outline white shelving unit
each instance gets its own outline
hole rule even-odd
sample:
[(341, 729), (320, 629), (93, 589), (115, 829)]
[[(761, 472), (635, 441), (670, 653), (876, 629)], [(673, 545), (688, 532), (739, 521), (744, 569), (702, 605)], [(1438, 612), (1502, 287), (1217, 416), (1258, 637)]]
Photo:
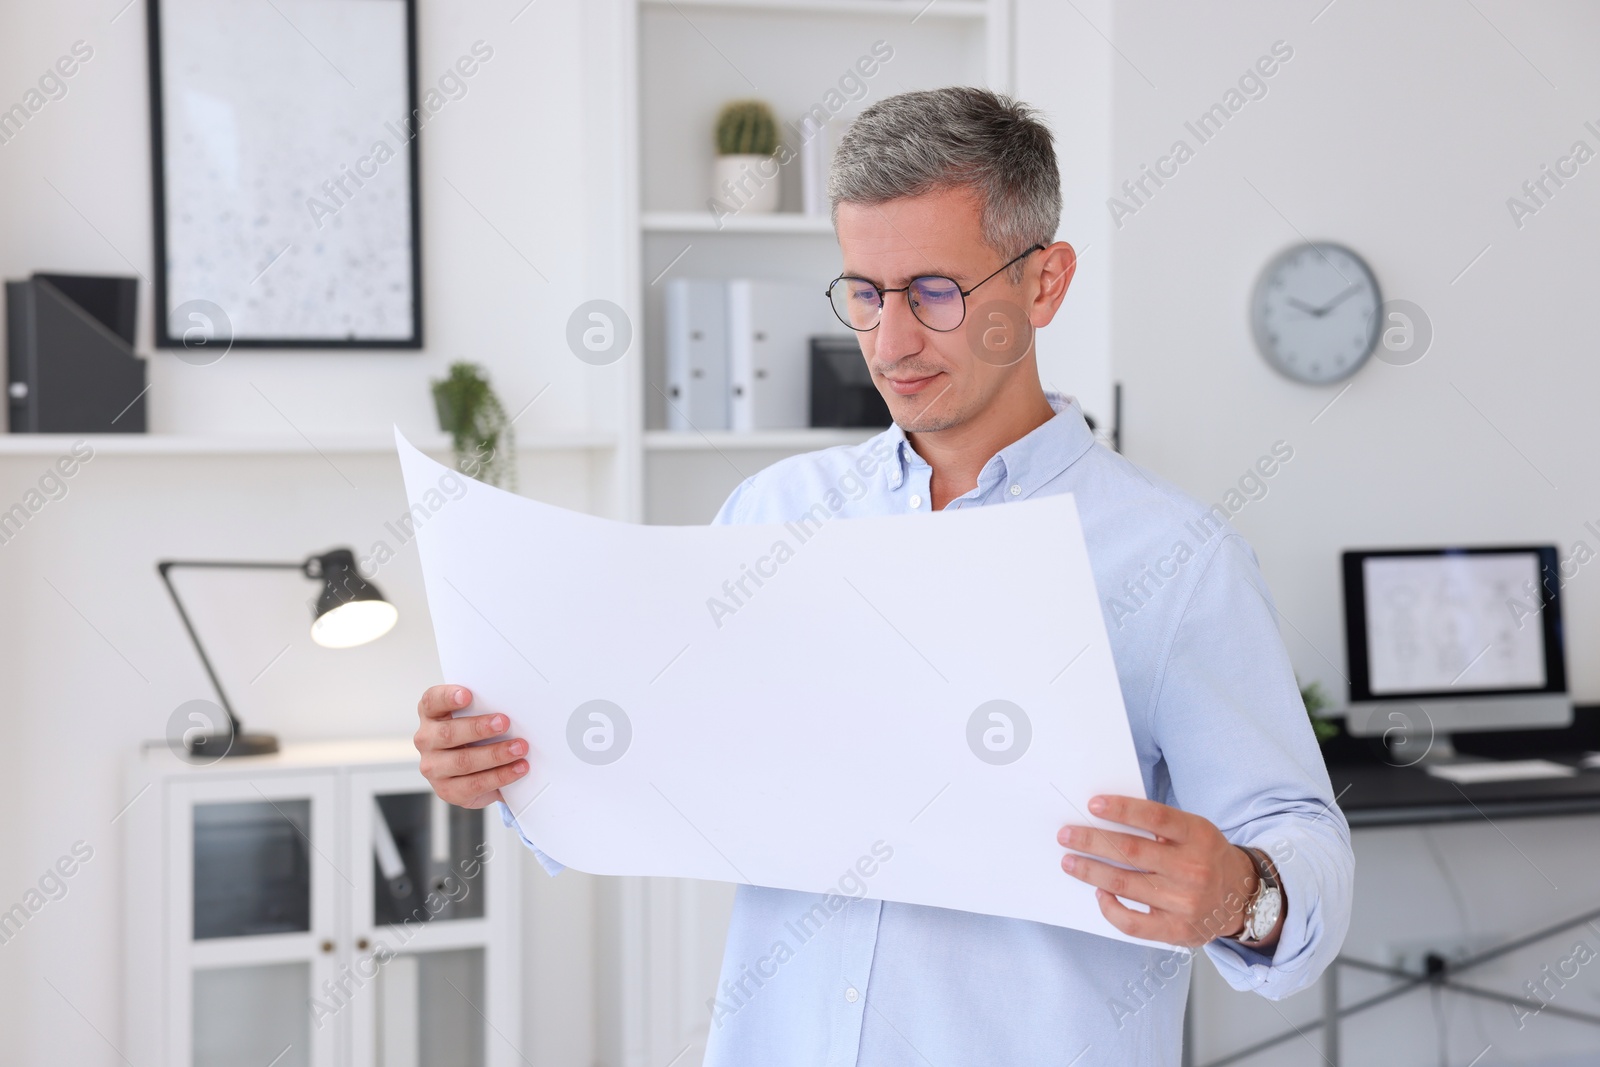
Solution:
[[(293, 435), (256, 436), (137, 434), (0, 434), (0, 456), (57, 456), (69, 453), (73, 445), (82, 440), (98, 455), (198, 456), (213, 455), (286, 455), (323, 453), (352, 455), (393, 453), (395, 447), (393, 437), (376, 435), (319, 437), (315, 440)], [(563, 434), (517, 435), (517, 452), (564, 452), (604, 451), (619, 447), (619, 436), (602, 432), (578, 431)], [(448, 436), (435, 433), (413, 438), (412, 443), (427, 453), (449, 453), (451, 446)]]
[[(673, 277), (760, 278), (812, 285), (819, 301), (840, 260), (829, 217), (802, 213), (797, 166), (783, 167), (778, 213), (718, 215), (710, 209), (713, 125), (718, 108), (729, 99), (757, 97), (771, 104), (783, 129), (819, 104), (832, 112), (835, 138), (867, 103), (909, 89), (963, 83), (1010, 87), (1010, 0), (717, 0), (633, 0), (630, 6), (633, 62), (628, 70), (637, 211), (631, 212), (625, 276), (637, 292), (635, 332), (640, 374), (635, 393), (643, 431), (638, 443), (638, 517), (650, 523), (706, 522), (715, 506), (743, 477), (786, 455), (865, 440), (871, 432), (798, 428), (754, 433), (667, 431), (662, 307), (664, 283)], [(870, 55), (873, 74), (864, 77), (856, 63)]]
[(693, 432), (647, 431), (644, 436), (645, 451), (690, 451), (728, 449), (767, 451), (799, 451), (819, 449), (839, 445), (857, 444), (867, 440), (877, 432), (873, 430), (833, 429), (797, 429), (793, 430), (774, 430), (739, 433), (728, 431)]
[(737, 215), (718, 220), (706, 212), (676, 211), (647, 212), (642, 218), (642, 229), (648, 233), (715, 233), (768, 234), (816, 234), (832, 236), (832, 221), (826, 216), (814, 216), (791, 212), (744, 216)]
[[(866, 104), (901, 91), (965, 83), (1011, 90), (1011, 0), (621, 0), (620, 37), (629, 43), (618, 110), (626, 124), (629, 203), (624, 209), (622, 280), (632, 293), (638, 377), (631, 385), (629, 405), (639, 418), (637, 450), (637, 515), (649, 523), (704, 523), (740, 479), (787, 455), (866, 440), (875, 430), (796, 429), (754, 433), (665, 431), (662, 283), (673, 277), (763, 278), (814, 285), (818, 302), (840, 262), (829, 218), (801, 214), (798, 178), (785, 167), (779, 214), (716, 217), (709, 208), (715, 115), (724, 101), (755, 97), (771, 104), (782, 127), (824, 102), (880, 40), (894, 51), (869, 77), (858, 77), (863, 93), (841, 93), (834, 121), (839, 133)], [(608, 1067), (699, 1063), (710, 1031), (709, 997), (713, 996), (733, 887), (723, 884), (653, 879), (608, 879), (602, 886), (603, 925), (617, 935), (602, 964), (602, 988), (620, 990), (620, 997), (601, 1001), (599, 1060)]]
[(833, 15), (878, 17), (887, 15), (895, 18), (916, 17), (985, 20), (991, 16), (991, 4), (984, 0), (889, 0), (640, 0), (644, 7), (669, 5), (685, 9), (718, 9), (772, 12), (797, 12)]

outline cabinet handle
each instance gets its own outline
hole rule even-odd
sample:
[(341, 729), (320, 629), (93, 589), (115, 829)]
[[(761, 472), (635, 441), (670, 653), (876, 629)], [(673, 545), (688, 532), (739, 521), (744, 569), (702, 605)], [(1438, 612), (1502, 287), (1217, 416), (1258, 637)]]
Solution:
[(335, 948), (335, 943), (331, 940), (325, 940), (321, 942), (320, 947), (321, 951), (325, 954), (331, 954)]
[(361, 951), (366, 951), (370, 946), (369, 940), (363, 936), (356, 941), (356, 948)]

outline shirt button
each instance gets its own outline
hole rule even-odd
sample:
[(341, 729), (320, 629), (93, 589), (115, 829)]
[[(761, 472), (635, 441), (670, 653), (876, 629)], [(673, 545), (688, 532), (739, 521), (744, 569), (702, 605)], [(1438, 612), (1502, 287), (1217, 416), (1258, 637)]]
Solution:
[(1009, 491), (1012, 496), (1018, 496), (1021, 492), (1021, 488), (1019, 484), (1013, 484), (1009, 487)]
[(858, 991), (853, 987), (849, 987), (845, 992), (845, 998), (848, 1002), (853, 1003), (857, 1001), (859, 997)]
[(921, 498), (919, 494), (912, 494), (909, 499), (909, 506), (913, 509), (919, 508), (921, 503)]

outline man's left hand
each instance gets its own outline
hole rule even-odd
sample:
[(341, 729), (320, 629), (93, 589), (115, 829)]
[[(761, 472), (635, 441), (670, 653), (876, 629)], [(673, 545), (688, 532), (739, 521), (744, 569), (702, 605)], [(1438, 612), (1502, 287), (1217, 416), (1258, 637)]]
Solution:
[[(1092, 797), (1088, 807), (1094, 816), (1154, 833), (1157, 839), (1086, 826), (1066, 825), (1058, 834), (1058, 843), (1068, 848), (1133, 866), (1133, 870), (1069, 852), (1061, 861), (1065, 872), (1097, 887), (1096, 899), (1105, 918), (1121, 931), (1135, 937), (1193, 948), (1217, 938), (1237, 936), (1244, 928), (1244, 910), (1258, 882), (1254, 865), (1248, 853), (1229, 842), (1212, 823), (1200, 816), (1142, 798), (1111, 795)], [(1118, 897), (1149, 906), (1148, 914), (1126, 907)], [(1279, 933), (1275, 929), (1260, 949), (1270, 953)]]

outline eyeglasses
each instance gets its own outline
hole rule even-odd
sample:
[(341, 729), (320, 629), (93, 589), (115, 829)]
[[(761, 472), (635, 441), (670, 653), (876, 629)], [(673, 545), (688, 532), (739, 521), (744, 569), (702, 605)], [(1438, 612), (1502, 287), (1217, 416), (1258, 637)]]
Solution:
[(968, 289), (962, 290), (956, 281), (948, 277), (933, 275), (915, 277), (902, 288), (880, 288), (867, 279), (842, 275), (830, 283), (826, 293), (835, 314), (844, 325), (860, 333), (872, 330), (880, 325), (886, 294), (905, 292), (910, 309), (919, 322), (936, 332), (949, 332), (958, 328), (965, 319), (965, 299), (979, 287), (1011, 266), (1047, 246), (1035, 244)]

